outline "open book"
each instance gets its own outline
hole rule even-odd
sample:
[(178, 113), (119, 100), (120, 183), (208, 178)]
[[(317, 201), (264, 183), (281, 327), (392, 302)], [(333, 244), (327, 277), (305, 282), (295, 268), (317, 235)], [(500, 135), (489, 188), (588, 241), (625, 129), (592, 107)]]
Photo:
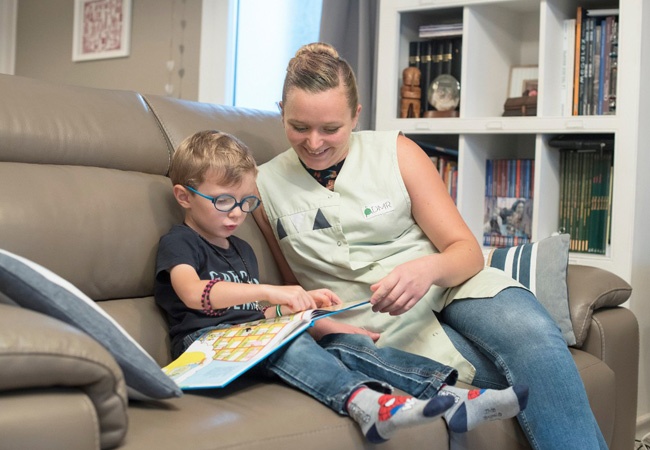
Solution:
[(249, 322), (209, 331), (204, 334), (188, 347), (186, 351), (162, 370), (175, 381), (180, 388), (184, 390), (223, 387), (278, 349), (285, 345), (298, 335), (314, 324), (316, 320), (346, 311), (370, 303), (366, 300), (352, 305), (338, 305), (328, 308), (309, 310), (285, 316)]

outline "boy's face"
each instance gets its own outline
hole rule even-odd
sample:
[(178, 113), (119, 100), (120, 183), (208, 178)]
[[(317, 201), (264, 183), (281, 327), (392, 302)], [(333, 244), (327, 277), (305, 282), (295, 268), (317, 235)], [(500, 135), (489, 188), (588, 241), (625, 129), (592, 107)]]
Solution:
[[(227, 240), (244, 221), (248, 215), (238, 206), (228, 212), (224, 212), (217, 210), (211, 201), (199, 195), (192, 193), (184, 187), (176, 185), (174, 191), (177, 200), (185, 210), (185, 223), (210, 242), (218, 246), (228, 248)], [(216, 197), (222, 194), (230, 194), (239, 202), (245, 197), (256, 194), (255, 174), (251, 173), (245, 174), (240, 184), (228, 186), (221, 185), (212, 172), (208, 172), (205, 181), (196, 187), (197, 191), (208, 196)]]

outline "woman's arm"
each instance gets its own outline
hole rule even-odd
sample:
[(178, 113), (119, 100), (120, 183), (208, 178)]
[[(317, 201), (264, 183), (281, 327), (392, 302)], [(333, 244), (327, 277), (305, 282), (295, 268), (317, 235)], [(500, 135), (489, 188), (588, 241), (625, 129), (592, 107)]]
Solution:
[(398, 135), (397, 154), (400, 171), (412, 203), (411, 211), (415, 220), (429, 239), (440, 253), (422, 257), (398, 266), (386, 277), (371, 287), (373, 291), (371, 302), (375, 311), (401, 314), (414, 306), (433, 284), (443, 287), (451, 287), (462, 283), (480, 271), (484, 264), (482, 253), (478, 243), (462, 218), (448, 192), (438, 172), (428, 156), (416, 143), (402, 135)]
[(435, 285), (447, 287), (455, 286), (465, 281), (480, 271), (484, 264), (481, 248), (462, 217), (447, 190), (442, 178), (428, 156), (415, 142), (400, 134), (398, 138), (398, 161), (401, 173), (412, 203), (412, 213), (416, 221), (433, 244), (441, 252), (437, 255)]

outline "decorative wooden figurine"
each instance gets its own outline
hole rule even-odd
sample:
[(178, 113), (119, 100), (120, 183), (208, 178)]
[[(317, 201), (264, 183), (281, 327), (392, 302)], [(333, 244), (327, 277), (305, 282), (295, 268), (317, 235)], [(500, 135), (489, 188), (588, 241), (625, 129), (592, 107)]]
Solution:
[(400, 118), (420, 118), (421, 100), (421, 89), (420, 85), (421, 73), (417, 67), (411, 66), (403, 70), (402, 76), (403, 84), (401, 88), (401, 101)]

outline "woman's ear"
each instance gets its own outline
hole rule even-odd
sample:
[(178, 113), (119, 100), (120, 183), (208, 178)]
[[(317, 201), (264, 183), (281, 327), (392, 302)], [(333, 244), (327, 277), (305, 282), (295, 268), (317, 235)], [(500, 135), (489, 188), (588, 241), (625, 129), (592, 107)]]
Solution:
[(188, 191), (184, 186), (178, 184), (173, 186), (173, 193), (176, 200), (180, 206), (186, 209), (190, 207), (190, 195)]
[(358, 104), (356, 110), (356, 111), (353, 117), (353, 124), (352, 129), (356, 129), (357, 128), (361, 110), (362, 110), (362, 105), (360, 104)]

